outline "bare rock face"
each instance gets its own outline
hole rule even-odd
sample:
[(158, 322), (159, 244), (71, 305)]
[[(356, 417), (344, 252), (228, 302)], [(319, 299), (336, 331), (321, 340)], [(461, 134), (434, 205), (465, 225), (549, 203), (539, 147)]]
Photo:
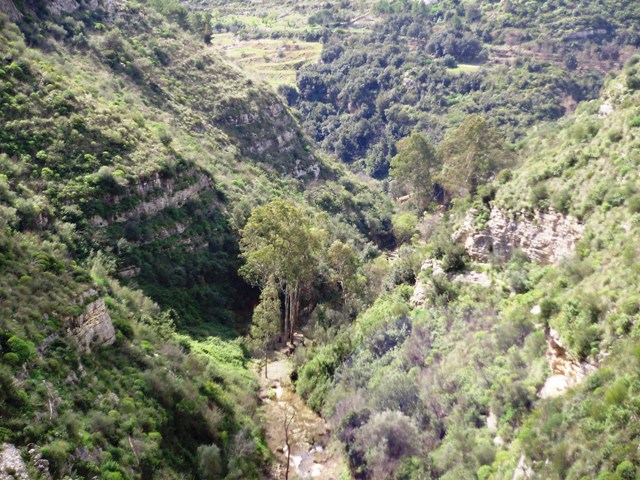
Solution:
[(103, 298), (99, 298), (85, 306), (85, 311), (79, 316), (71, 320), (67, 330), (69, 334), (76, 338), (79, 348), (82, 353), (90, 353), (92, 348), (110, 345), (115, 342), (115, 330), (111, 319), (106, 309), (106, 306)]
[(29, 480), (29, 478), (26, 465), (18, 449), (13, 444), (5, 443), (0, 451), (0, 480)]
[[(142, 201), (130, 209), (108, 218), (96, 216), (89, 220), (93, 227), (103, 227), (115, 223), (122, 223), (142, 215), (152, 216), (169, 207), (179, 208), (189, 201), (208, 189), (213, 188), (212, 182), (210, 178), (194, 169), (190, 169), (177, 179), (163, 179), (157, 172), (147, 178), (143, 179), (133, 187), (137, 195), (142, 196)], [(177, 181), (190, 176), (195, 180), (189, 185), (180, 189), (177, 185)], [(114, 196), (110, 198), (114, 205), (119, 204), (125, 196)]]
[(552, 374), (547, 380), (545, 384), (538, 394), (539, 398), (552, 398), (560, 395), (572, 387), (578, 384), (588, 375), (592, 373), (596, 370), (596, 366), (586, 362), (581, 362), (571, 357), (564, 346), (558, 332), (553, 329), (549, 329), (547, 336), (547, 356), (549, 360)]
[(486, 262), (491, 255), (508, 259), (516, 249), (521, 249), (531, 260), (541, 264), (553, 263), (573, 252), (575, 245), (582, 233), (582, 226), (572, 217), (563, 215), (552, 210), (546, 212), (536, 211), (533, 218), (528, 218), (521, 212), (513, 214), (501, 209), (493, 208), (483, 229), (479, 229), (475, 224), (476, 212), (472, 210), (462, 226), (454, 235), (454, 239), (463, 243), (468, 255), (476, 260)]
[(123, 3), (122, 0), (53, 0), (49, 5), (49, 11), (56, 15), (61, 15), (67, 13), (71, 13), (83, 7), (93, 10), (97, 10), (98, 8), (102, 8), (110, 14), (113, 14), (117, 7)]
[(8, 19), (9, 21), (14, 22), (18, 21), (22, 18), (22, 14), (20, 12), (16, 7), (12, 0), (0, 0), (0, 13), (4, 14)]
[(512, 480), (528, 480), (534, 478), (534, 473), (531, 467), (527, 463), (526, 459), (523, 452), (521, 455), (517, 466), (512, 477)]

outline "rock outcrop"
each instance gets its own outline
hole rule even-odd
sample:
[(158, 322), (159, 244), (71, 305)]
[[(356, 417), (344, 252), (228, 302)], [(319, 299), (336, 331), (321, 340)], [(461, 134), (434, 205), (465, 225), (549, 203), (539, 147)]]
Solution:
[(87, 8), (90, 10), (102, 9), (112, 15), (118, 7), (122, 5), (122, 0), (53, 0), (48, 7), (50, 12), (55, 15), (62, 15), (66, 13), (71, 13), (81, 8)]
[(541, 398), (552, 398), (560, 395), (572, 387), (578, 384), (588, 375), (592, 373), (596, 370), (596, 366), (586, 362), (581, 362), (571, 357), (564, 346), (558, 332), (553, 329), (549, 329), (546, 336), (548, 345), (547, 352), (547, 356), (549, 360), (552, 374), (546, 381), (543, 387), (537, 395)]
[(83, 353), (90, 353), (92, 348), (110, 345), (115, 342), (115, 330), (111, 319), (106, 309), (106, 306), (103, 298), (100, 298), (87, 304), (83, 313), (77, 317), (70, 320), (66, 331), (77, 340), (79, 349)]
[(582, 233), (582, 226), (573, 218), (550, 210), (546, 212), (536, 211), (531, 219), (526, 217), (523, 212), (511, 213), (505, 210), (493, 208), (487, 221), (483, 228), (479, 228), (475, 225), (477, 212), (472, 210), (460, 229), (454, 235), (454, 239), (464, 244), (467, 254), (475, 260), (486, 262), (492, 256), (507, 259), (518, 249), (522, 250), (531, 260), (541, 264), (553, 263), (564, 257), (568, 256), (573, 252), (575, 245)]
[(22, 18), (22, 14), (16, 7), (12, 0), (0, 0), (0, 13), (4, 14), (8, 19), (9, 21), (14, 22), (18, 21)]
[(18, 449), (13, 445), (8, 443), (4, 443), (0, 452), (0, 480), (29, 480), (29, 477), (26, 465)]
[[(93, 227), (104, 227), (114, 223), (122, 223), (134, 218), (138, 218), (143, 215), (152, 216), (169, 207), (179, 208), (205, 191), (214, 187), (211, 178), (195, 169), (190, 169), (176, 178), (164, 179), (157, 172), (148, 178), (142, 179), (132, 188), (141, 199), (134, 207), (108, 218), (96, 216), (89, 220)], [(126, 196), (114, 196), (109, 199), (113, 204), (118, 205), (124, 200)], [(187, 186), (183, 186), (181, 182), (190, 177), (194, 180)]]

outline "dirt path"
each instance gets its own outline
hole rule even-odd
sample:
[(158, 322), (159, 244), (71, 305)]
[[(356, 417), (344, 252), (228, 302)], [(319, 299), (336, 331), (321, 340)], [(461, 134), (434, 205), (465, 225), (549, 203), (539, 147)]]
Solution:
[(285, 419), (291, 419), (289, 430), (291, 450), (289, 473), (289, 479), (306, 479), (339, 480), (346, 469), (344, 459), (337, 445), (330, 443), (331, 433), (328, 424), (307, 406), (293, 390), (290, 379), (291, 363), (283, 353), (276, 352), (268, 367), (268, 380), (264, 376), (264, 368), (260, 373), (260, 396), (263, 403), (263, 416), (265, 424), (267, 444), (276, 457), (271, 473), (271, 480), (285, 480), (287, 450), (285, 436)]

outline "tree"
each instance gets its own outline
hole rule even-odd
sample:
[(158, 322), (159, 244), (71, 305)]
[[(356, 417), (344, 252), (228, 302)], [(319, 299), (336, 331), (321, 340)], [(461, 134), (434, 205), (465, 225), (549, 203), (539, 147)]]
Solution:
[(332, 270), (332, 277), (342, 290), (345, 297), (349, 294), (357, 281), (358, 263), (357, 253), (352, 245), (343, 243), (339, 240), (335, 240), (329, 248), (326, 255), (328, 263)]
[(390, 165), (390, 176), (413, 193), (416, 204), (421, 208), (425, 208), (434, 197), (434, 186), (433, 179), (439, 169), (439, 162), (434, 148), (422, 134), (415, 131), (397, 142), (396, 147), (397, 153), (392, 159)]
[(240, 274), (246, 279), (256, 285), (262, 285), (271, 277), (275, 278), (279, 288), (283, 292), (285, 301), (284, 333), (292, 343), (304, 295), (309, 291), (318, 269), (317, 253), (324, 232), (314, 227), (307, 212), (290, 200), (279, 199), (256, 208), (252, 213), (241, 233), (240, 248), (246, 263), (240, 270)]
[(464, 196), (475, 191), (478, 186), (487, 182), (500, 170), (508, 164), (510, 155), (497, 130), (489, 125), (481, 115), (469, 115), (458, 128), (448, 133), (443, 141), (439, 146), (438, 154), (443, 164), (442, 171), (438, 178), (439, 182), (449, 193), (460, 196)]
[(261, 293), (260, 302), (253, 312), (253, 322), (250, 331), (250, 343), (254, 349), (260, 352), (264, 355), (264, 366), (265, 378), (268, 378), (268, 373), (267, 366), (268, 362), (267, 353), (268, 347), (280, 330), (280, 302), (275, 280), (272, 276)]

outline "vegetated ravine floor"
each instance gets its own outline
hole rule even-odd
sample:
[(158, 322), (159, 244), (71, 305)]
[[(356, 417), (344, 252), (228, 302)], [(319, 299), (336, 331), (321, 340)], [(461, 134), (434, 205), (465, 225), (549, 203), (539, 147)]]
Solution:
[(347, 467), (344, 458), (337, 443), (331, 441), (331, 431), (327, 423), (307, 406), (294, 390), (290, 378), (292, 364), (283, 352), (275, 352), (273, 360), (268, 364), (268, 379), (264, 375), (264, 367), (260, 372), (260, 391), (267, 444), (276, 457), (271, 472), (271, 478), (275, 480), (285, 479), (287, 456), (285, 421), (289, 422), (289, 442), (291, 450), (289, 473), (289, 479), (309, 479), (338, 480)]

